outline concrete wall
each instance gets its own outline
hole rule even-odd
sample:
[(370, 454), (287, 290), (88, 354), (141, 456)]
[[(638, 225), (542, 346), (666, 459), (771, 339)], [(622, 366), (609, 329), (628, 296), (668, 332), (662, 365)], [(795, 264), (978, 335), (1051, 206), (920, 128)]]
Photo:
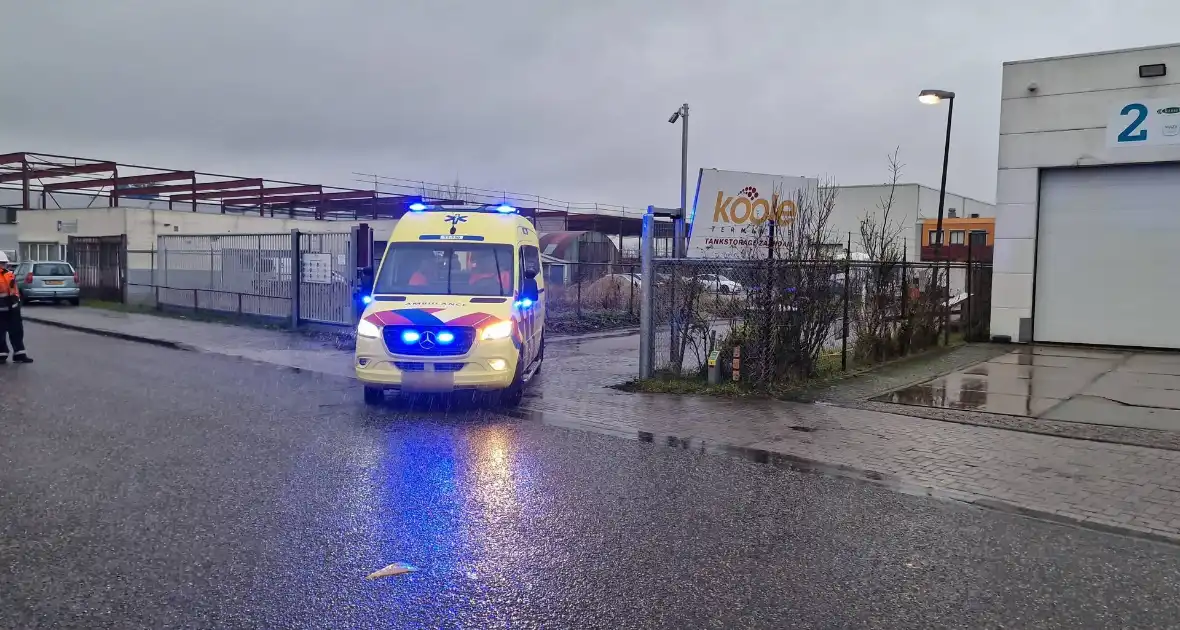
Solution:
[[(58, 230), (58, 221), (68, 224), (77, 223), (77, 230), (71, 234), (78, 236), (128, 235), (128, 250), (154, 250), (157, 235), (188, 234), (281, 233), (296, 229), (307, 232), (347, 232), (361, 221), (319, 221), (303, 219), (275, 218), (243, 215), (198, 213), (183, 211), (125, 207), (111, 208), (98, 207), (81, 209), (43, 209), (18, 212), (20, 241), (57, 242), (66, 243), (70, 234)], [(392, 220), (369, 221), (378, 240), (386, 240), (396, 222)]]
[(0, 223), (0, 251), (4, 251), (12, 260), (14, 255), (18, 249), (18, 224)]
[[(14, 226), (21, 242), (55, 242), (67, 244), (69, 236), (104, 236), (126, 234), (128, 250), (127, 263), (127, 301), (149, 303), (154, 301), (153, 274), (157, 236), (183, 234), (237, 234), (286, 233), (294, 229), (310, 233), (335, 233), (348, 232), (361, 221), (318, 221), (306, 219), (276, 218), (240, 215), (133, 207), (92, 207), (79, 209), (41, 209), (18, 212), (18, 225)], [(388, 240), (396, 220), (367, 221), (374, 231), (376, 240)], [(59, 220), (72, 228), (76, 221), (76, 230), (68, 232), (57, 229)], [(5, 249), (3, 235), (0, 230), (0, 249)], [(10, 249), (16, 249), (16, 238)]]
[[(1180, 96), (1180, 45), (1167, 46), (1006, 63), (1003, 69), (999, 149), (991, 329), (993, 335), (1007, 335), (1020, 340), (1021, 321), (1031, 319), (1040, 169), (1049, 168), (1171, 161), (1180, 160), (1180, 146), (1107, 147), (1106, 136), (1110, 110), (1122, 101)], [(1167, 63), (1169, 76), (1142, 80), (1138, 75), (1139, 64)], [(1035, 83), (1038, 89), (1030, 92), (1028, 86)]]

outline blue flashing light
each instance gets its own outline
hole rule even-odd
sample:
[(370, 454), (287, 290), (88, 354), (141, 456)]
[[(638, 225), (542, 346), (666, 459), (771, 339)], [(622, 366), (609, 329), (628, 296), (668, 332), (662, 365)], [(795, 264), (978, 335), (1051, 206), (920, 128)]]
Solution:
[(362, 303), (366, 305), (371, 304), (373, 300), (372, 296), (370, 295), (364, 295), (362, 298)]
[(529, 298), (523, 298), (515, 303), (517, 307), (524, 309), (528, 309), (533, 305), (533, 301)]
[(453, 333), (448, 331), (442, 331), (437, 334), (436, 339), (440, 345), (447, 345), (451, 343), (456, 339)]
[(423, 203), (419, 202), (414, 202), (416, 203), (411, 203), (408, 207), (409, 210), (415, 212), (419, 212), (427, 210), (427, 205)]
[(505, 204), (500, 205), (495, 208), (497, 212), (505, 214), (516, 213), (517, 209), (511, 205)]
[(420, 333), (414, 330), (406, 330), (401, 333), (401, 339), (403, 343), (407, 345), (417, 343), (421, 337)]

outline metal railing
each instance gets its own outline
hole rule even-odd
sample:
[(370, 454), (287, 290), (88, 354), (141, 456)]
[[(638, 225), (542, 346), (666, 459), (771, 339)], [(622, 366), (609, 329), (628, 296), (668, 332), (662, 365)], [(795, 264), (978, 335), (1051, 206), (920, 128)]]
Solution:
[[(160, 235), (155, 251), (129, 253), (128, 301), (141, 304), (150, 303), (159, 308), (178, 308), (289, 322), (293, 327), (303, 322), (348, 326), (355, 323), (354, 300), (353, 237), (350, 233), (304, 233), (294, 230), (288, 233), (253, 234)], [(150, 280), (144, 277), (145, 256), (151, 271)]]
[[(297, 308), (298, 321), (348, 326), (354, 323), (355, 270), (347, 263), (355, 258), (350, 233), (284, 233), (237, 235), (160, 235), (155, 250), (127, 250), (126, 302), (137, 306), (209, 312), (243, 318), (288, 321)], [(590, 263), (556, 261), (543, 263), (543, 276), (546, 286), (547, 317), (557, 333), (637, 326), (643, 293), (636, 262)], [(296, 294), (295, 266), (301, 270)]]

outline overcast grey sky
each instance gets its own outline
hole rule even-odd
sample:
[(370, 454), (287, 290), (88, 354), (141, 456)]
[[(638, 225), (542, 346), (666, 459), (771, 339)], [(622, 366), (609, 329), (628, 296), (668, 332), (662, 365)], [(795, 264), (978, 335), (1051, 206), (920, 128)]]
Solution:
[(682, 101), (691, 103), (690, 172), (707, 167), (796, 175), (831, 175), (844, 184), (878, 183), (886, 177), (885, 155), (899, 145), (907, 179), (937, 186), (946, 109), (919, 105), (915, 94), (926, 86), (958, 92), (948, 189), (984, 200), (994, 199), (1001, 65), (1002, 61), (1180, 41), (1180, 4), (1172, 0), (811, 0), (53, 0), (0, 0), (0, 151), (37, 151), (239, 175), (349, 185), (352, 170), (532, 193), (574, 201), (676, 205), (679, 185), (679, 128), (665, 122)]

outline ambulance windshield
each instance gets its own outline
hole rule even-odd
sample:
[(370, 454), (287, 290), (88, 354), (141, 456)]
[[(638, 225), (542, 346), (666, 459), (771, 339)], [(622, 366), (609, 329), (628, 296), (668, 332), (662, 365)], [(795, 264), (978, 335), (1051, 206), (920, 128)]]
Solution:
[(390, 246), (375, 284), (374, 294), (408, 294), (494, 296), (511, 296), (513, 291), (513, 251), (511, 245), (461, 242), (448, 243), (395, 243)]

